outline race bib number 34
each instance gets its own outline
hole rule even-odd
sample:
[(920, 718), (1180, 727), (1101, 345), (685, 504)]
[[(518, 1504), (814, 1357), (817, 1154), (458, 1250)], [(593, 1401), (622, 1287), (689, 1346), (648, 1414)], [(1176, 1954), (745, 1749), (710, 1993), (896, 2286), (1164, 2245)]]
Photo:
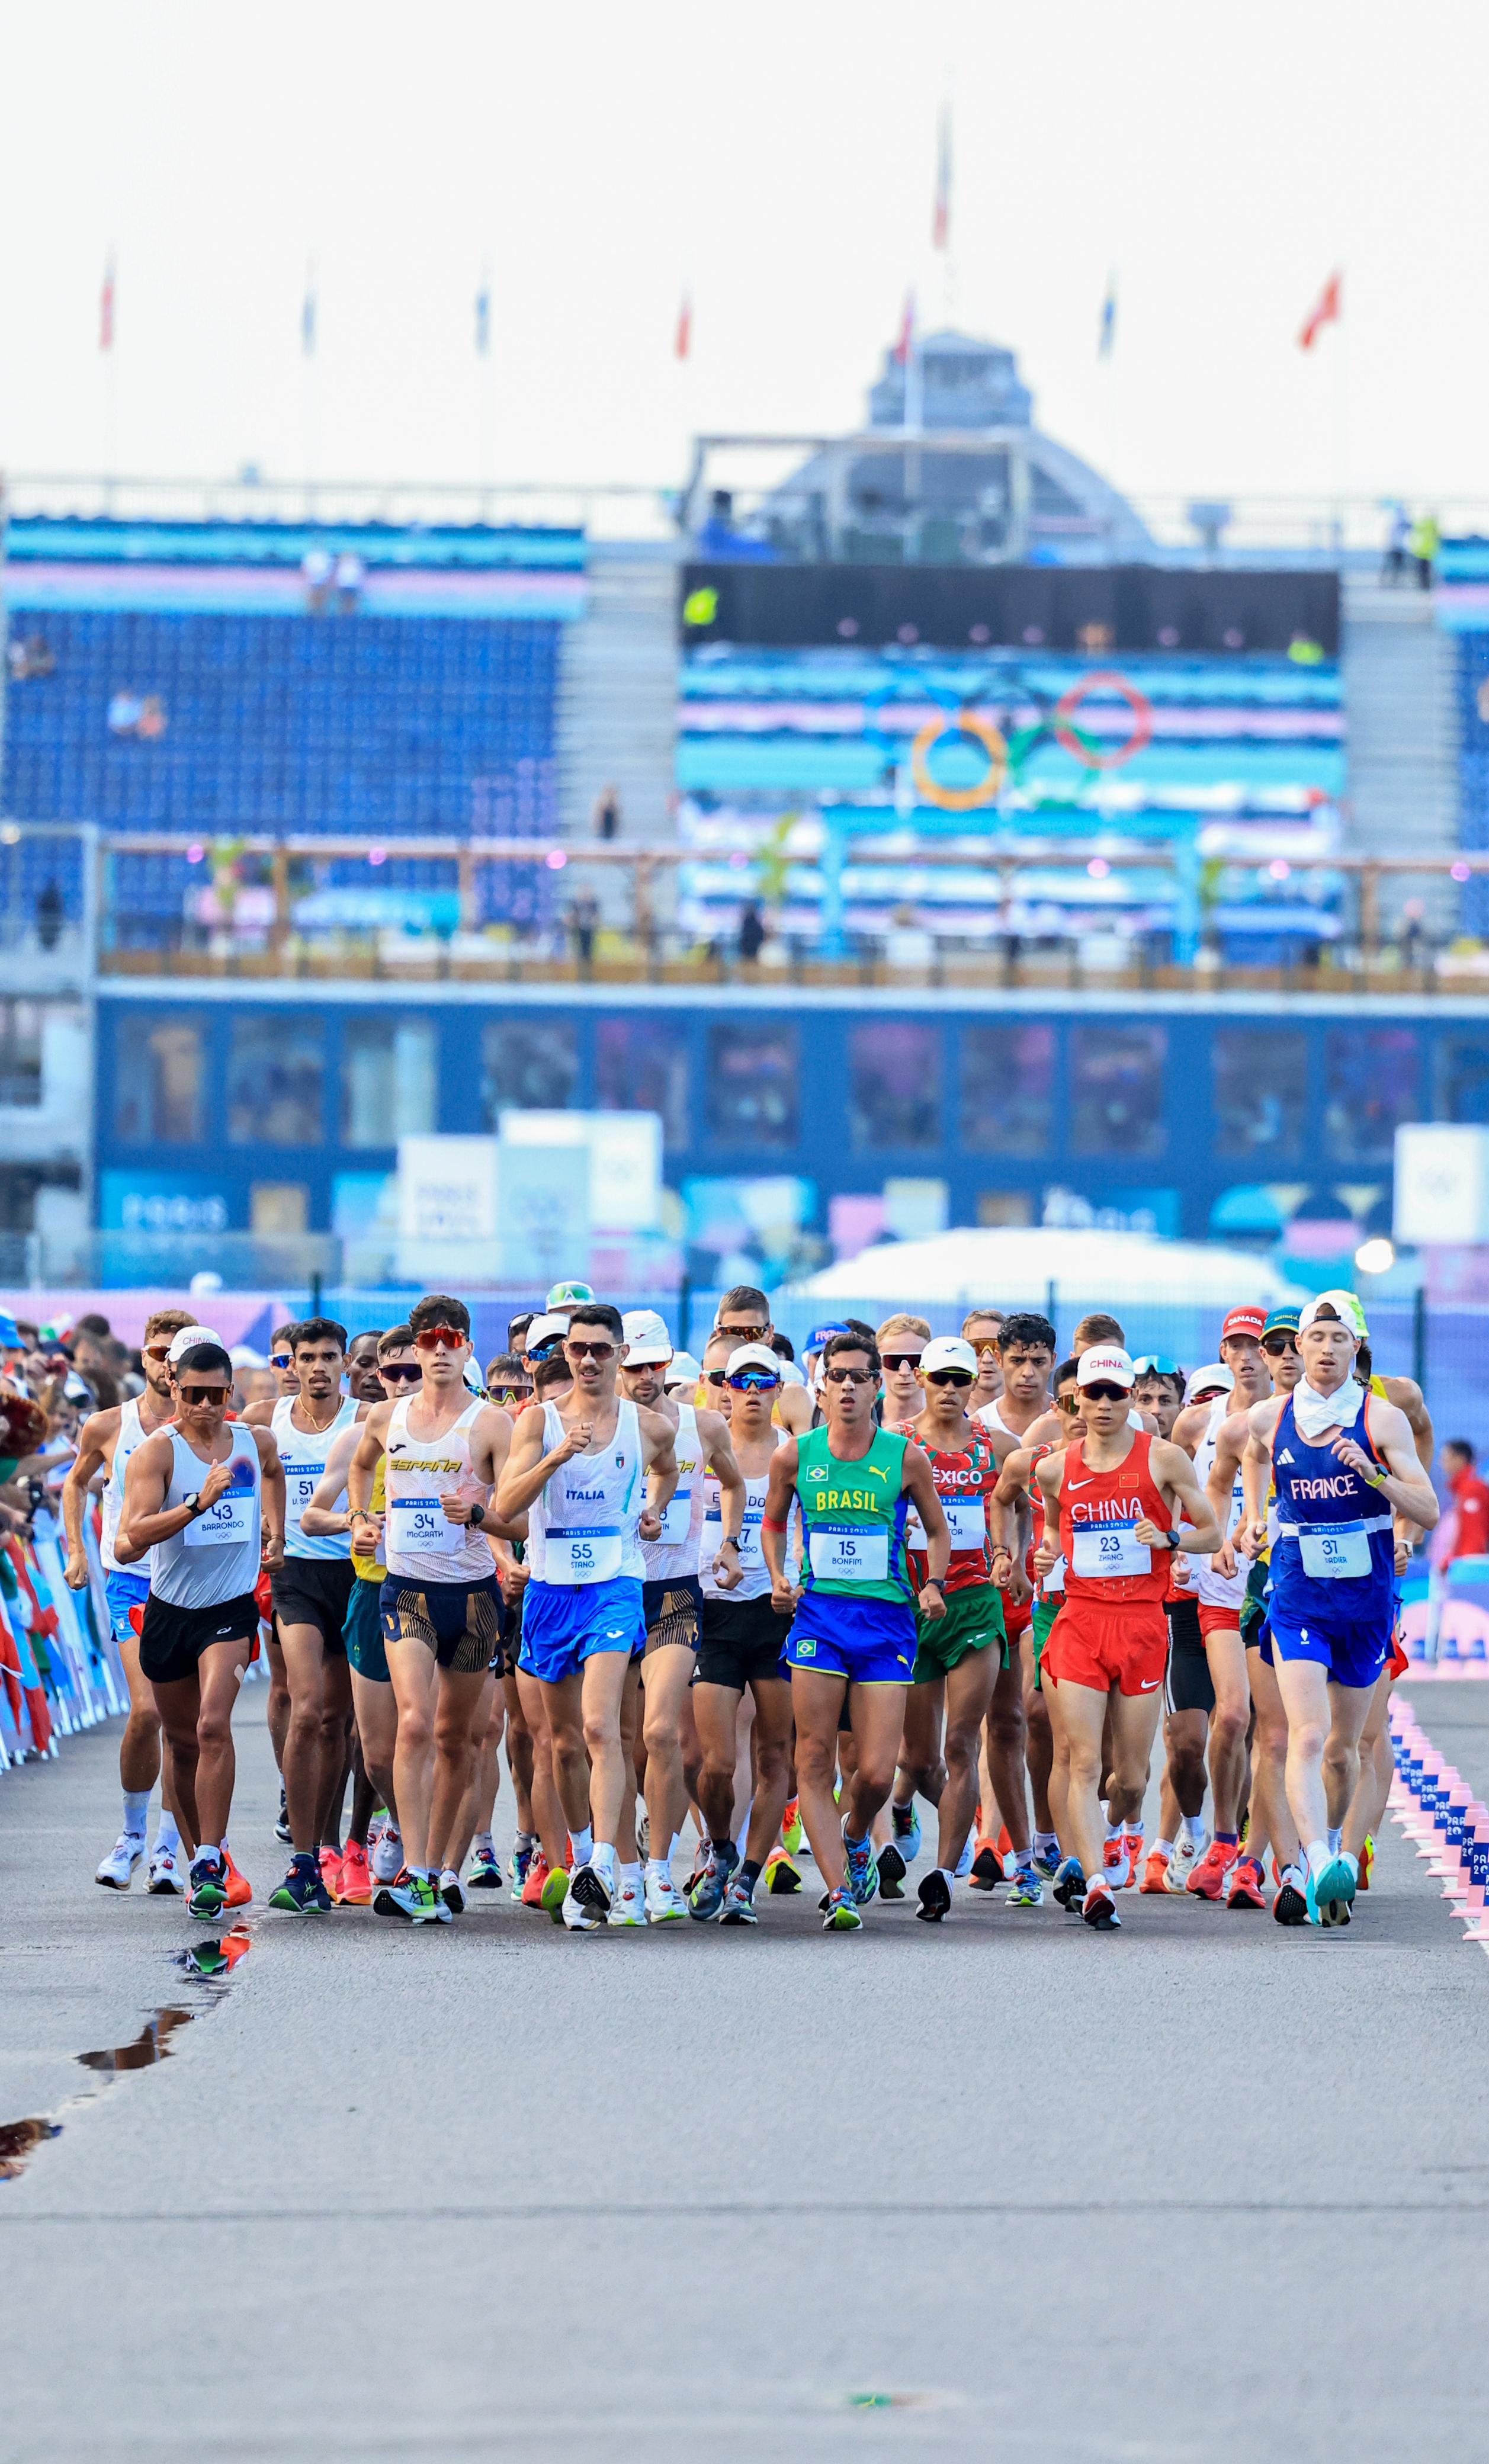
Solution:
[(402, 1497), (390, 1502), (388, 1512), (390, 1545), (397, 1553), (408, 1555), (448, 1555), (465, 1547), (467, 1530), (447, 1521), (439, 1495), (427, 1497)]
[(817, 1580), (843, 1583), (885, 1583), (888, 1577), (888, 1532), (863, 1528), (816, 1526), (810, 1533), (810, 1564)]

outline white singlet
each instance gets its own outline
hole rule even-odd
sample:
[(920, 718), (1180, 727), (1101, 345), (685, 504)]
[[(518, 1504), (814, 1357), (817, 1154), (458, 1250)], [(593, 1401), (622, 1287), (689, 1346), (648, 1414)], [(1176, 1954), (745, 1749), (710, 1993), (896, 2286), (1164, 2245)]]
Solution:
[[(740, 1602), (767, 1595), (772, 1587), (771, 1575), (763, 1554), (761, 1529), (770, 1475), (769, 1470), (755, 1477), (745, 1477), (746, 1497), (739, 1550), (740, 1580), (730, 1592), (721, 1590), (712, 1572), (713, 1561), (722, 1538), (721, 1485), (712, 1474), (707, 1480), (700, 1575), (704, 1597), (729, 1602)], [(777, 1448), (790, 1434), (773, 1427), (772, 1434)], [(788, 1551), (786, 1572), (794, 1576), (794, 1563)]]
[[(335, 1419), (323, 1431), (306, 1431), (295, 1426), (293, 1416), (297, 1397), (285, 1397), (274, 1406), (271, 1426), (280, 1456), (286, 1485), (285, 1556), (299, 1559), (342, 1559), (350, 1555), (350, 1534), (336, 1534), (312, 1539), (301, 1531), (301, 1514), (325, 1474), (327, 1459), (334, 1440), (355, 1418), (359, 1407), (355, 1397), (342, 1400)], [(336, 1505), (339, 1510), (345, 1501), (344, 1485)]]
[[(1213, 1570), (1206, 1555), (1192, 1556), (1192, 1582), (1186, 1587), (1174, 1584), (1175, 1595), (1193, 1595), (1203, 1605), (1239, 1610), (1245, 1598), (1250, 1561), (1237, 1559), (1237, 1573), (1228, 1578)], [(1215, 1399), (1204, 1434), (1196, 1443), (1193, 1459), (1197, 1482), (1202, 1491), (1206, 1489), (1213, 1471), (1219, 1431), (1234, 1407), (1231, 1396), (1222, 1394)], [(1222, 1536), (1229, 1539), (1244, 1517), (1244, 1493), (1241, 1466), (1237, 1464), (1234, 1477), (1229, 1513), (1223, 1524)], [(1193, 1527), (1180, 1526), (1180, 1542), (1184, 1545), (1184, 1533)]]
[[(573, 1456), (555, 1469), (529, 1509), (528, 1563), (534, 1567), (533, 1580), (556, 1586), (588, 1585), (623, 1577), (646, 1580), (646, 1565), (637, 1528), (645, 1504), (643, 1445), (636, 1404), (624, 1398), (619, 1401), (615, 1436), (602, 1448)], [(557, 1404), (544, 1404), (543, 1453), (558, 1448), (567, 1433)]]
[[(253, 1593), (261, 1569), (261, 1469), (257, 1444), (252, 1428), (227, 1423), (232, 1446), (230, 1485), (216, 1501), (178, 1533), (156, 1542), (151, 1551), (151, 1595), (181, 1608), (200, 1610)], [(164, 1431), (174, 1450), (171, 1476), (162, 1507), (179, 1506), (204, 1485), (211, 1466), (193, 1451), (176, 1429)]]
[(113, 1549), (122, 1510), (125, 1466), (130, 1456), (149, 1436), (159, 1432), (146, 1432), (142, 1423), (138, 1399), (132, 1397), (121, 1404), (119, 1430), (110, 1471), (100, 1497), (101, 1532), (100, 1537), (101, 1562), (105, 1571), (150, 1577), (153, 1551), (127, 1567), (121, 1565)]
[(674, 1446), (679, 1484), (665, 1512), (660, 1539), (641, 1542), (646, 1581), (668, 1580), (697, 1576), (704, 1512), (704, 1474), (703, 1450), (694, 1405), (681, 1402)]
[[(442, 1498), (473, 1484), (469, 1434), (484, 1404), (479, 1397), (470, 1402), (453, 1424), (437, 1437), (421, 1439), (408, 1429), (409, 1397), (401, 1397), (392, 1410), (384, 1439), (385, 1563), (388, 1574), (407, 1581), (470, 1585), (493, 1578), (496, 1567), (490, 1544), (479, 1529), (447, 1521)], [(489, 1504), (491, 1490), (477, 1484), (483, 1504)]]

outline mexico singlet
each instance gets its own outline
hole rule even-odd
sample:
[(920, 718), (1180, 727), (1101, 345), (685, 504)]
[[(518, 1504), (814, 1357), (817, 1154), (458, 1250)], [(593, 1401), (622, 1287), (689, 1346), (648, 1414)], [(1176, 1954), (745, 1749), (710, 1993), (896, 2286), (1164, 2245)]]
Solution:
[[(637, 1529), (645, 1504), (643, 1447), (637, 1407), (630, 1399), (620, 1400), (615, 1433), (602, 1448), (573, 1456), (557, 1467), (529, 1509), (528, 1559), (535, 1581), (550, 1586), (594, 1585), (622, 1577), (645, 1580), (646, 1569)], [(562, 1444), (566, 1431), (558, 1406), (551, 1402), (543, 1404), (545, 1454)]]
[[(1299, 1432), (1290, 1393), (1280, 1414), (1271, 1444), (1278, 1530), (1271, 1553), (1273, 1607), (1289, 1626), (1301, 1626), (1310, 1617), (1322, 1625), (1390, 1630), (1395, 1584), (1392, 1510), (1379, 1493), (1338, 1459), (1328, 1445), (1311, 1445)], [(1369, 1397), (1361, 1405), (1356, 1440), (1377, 1467), (1386, 1469), (1369, 1433)]]
[(706, 1504), (703, 1454), (695, 1406), (680, 1403), (673, 1450), (678, 1468), (678, 1485), (664, 1513), (662, 1534), (656, 1541), (641, 1541), (646, 1577), (649, 1582), (697, 1576)]
[(149, 1578), (154, 1551), (126, 1567), (120, 1565), (114, 1547), (122, 1509), (125, 1468), (129, 1458), (149, 1436), (160, 1432), (143, 1430), (137, 1399), (131, 1398), (121, 1404), (120, 1423), (110, 1472), (100, 1498), (100, 1557), (106, 1572)]
[(826, 1425), (799, 1436), (797, 1486), (805, 1534), (803, 1579), (807, 1592), (909, 1604), (914, 1599), (904, 1539), (909, 1501), (903, 1488), (905, 1435), (877, 1428), (865, 1457), (843, 1463), (831, 1455)]
[(1066, 1595), (1071, 1603), (1082, 1601), (1106, 1607), (1162, 1605), (1169, 1590), (1170, 1551), (1155, 1551), (1133, 1537), (1136, 1525), (1147, 1517), (1161, 1530), (1169, 1528), (1172, 1517), (1149, 1467), (1152, 1438), (1146, 1432), (1134, 1433), (1126, 1458), (1113, 1471), (1097, 1472), (1084, 1462), (1084, 1437), (1071, 1441), (1064, 1454), (1060, 1507), (1060, 1538), (1066, 1564)]
[[(403, 1397), (393, 1406), (384, 1439), (386, 1515), (384, 1556), (386, 1573), (409, 1583), (484, 1584), (496, 1572), (490, 1544), (480, 1530), (447, 1521), (442, 1500), (463, 1485), (473, 1485), (469, 1435), (484, 1404), (478, 1397), (471, 1400), (451, 1426), (437, 1437), (422, 1439), (408, 1429), (410, 1398)], [(481, 1487), (483, 1503), (489, 1502), (490, 1490)]]
[(355, 1397), (344, 1398), (334, 1420), (322, 1431), (305, 1431), (296, 1426), (293, 1418), (296, 1397), (285, 1397), (275, 1405), (270, 1424), (280, 1455), (286, 1488), (285, 1552), (286, 1558), (334, 1560), (346, 1558), (350, 1551), (349, 1533), (312, 1538), (302, 1534), (301, 1514), (325, 1474), (327, 1459), (335, 1438), (356, 1418), (359, 1407)]
[[(999, 1465), (988, 1439), (975, 1433), (967, 1451), (939, 1451), (907, 1428), (903, 1433), (929, 1457), (935, 1487), (951, 1532), (951, 1551), (944, 1590), (948, 1594), (992, 1583), (991, 1546), (988, 1535), (988, 1504), (999, 1477)], [(927, 1551), (927, 1536), (918, 1512), (910, 1503), (906, 1522), (906, 1536), (918, 1574)]]
[[(228, 1423), (232, 1444), (229, 1486), (213, 1504), (177, 1533), (156, 1542), (151, 1551), (150, 1589), (154, 1596), (181, 1609), (205, 1609), (252, 1593), (259, 1579), (261, 1557), (261, 1474), (259, 1455), (253, 1430)], [(169, 1429), (173, 1456), (171, 1475), (162, 1507), (175, 1507), (201, 1489), (212, 1465), (195, 1453), (177, 1430)]]
[[(770, 1471), (755, 1476), (744, 1475), (746, 1495), (738, 1555), (740, 1580), (731, 1591), (721, 1591), (713, 1573), (713, 1560), (722, 1540), (722, 1507), (720, 1484), (712, 1474), (708, 1477), (700, 1574), (704, 1597), (731, 1603), (749, 1600), (770, 1594), (773, 1581), (763, 1554), (761, 1532)], [(773, 1427), (772, 1435), (777, 1448), (784, 1440), (784, 1433)], [(792, 1571), (788, 1553), (787, 1572)]]

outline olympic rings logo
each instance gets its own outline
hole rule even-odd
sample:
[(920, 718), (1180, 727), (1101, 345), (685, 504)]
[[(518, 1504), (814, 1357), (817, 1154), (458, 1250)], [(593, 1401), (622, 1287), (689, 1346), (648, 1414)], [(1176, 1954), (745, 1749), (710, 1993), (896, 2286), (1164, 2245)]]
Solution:
[[(913, 740), (910, 756), (911, 775), (922, 800), (932, 806), (953, 812), (973, 811), (994, 803), (1008, 773), (1009, 747), (998, 728), (965, 710), (954, 719), (932, 719), (920, 730)], [(967, 787), (952, 787), (935, 779), (928, 759), (932, 749), (946, 737), (972, 737), (987, 755), (988, 767), (981, 780)]]
[[(1118, 671), (1092, 671), (1068, 690), (1057, 703), (1052, 725), (1055, 738), (1085, 767), (1098, 771), (1119, 768), (1148, 747), (1153, 736), (1153, 710), (1150, 701)], [(1113, 690), (1128, 703), (1134, 723), (1128, 738), (1106, 751), (1098, 749), (1075, 725), (1076, 715), (1086, 695), (1100, 687)]]

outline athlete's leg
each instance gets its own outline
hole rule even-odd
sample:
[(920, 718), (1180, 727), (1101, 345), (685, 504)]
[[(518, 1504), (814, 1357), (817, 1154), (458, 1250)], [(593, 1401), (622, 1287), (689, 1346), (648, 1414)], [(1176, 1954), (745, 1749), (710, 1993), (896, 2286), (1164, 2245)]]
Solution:
[[(125, 1727), (120, 1743), (120, 1779), (124, 1794), (150, 1794), (163, 1770), (163, 1725), (151, 1686), (140, 1668), (140, 1639), (129, 1626), (115, 1635), (128, 1688), (129, 1705)], [(170, 1805), (168, 1762), (164, 1801)]]
[[(945, 1713), (946, 1684), (943, 1676), (911, 1684), (908, 1697), (893, 1795), (896, 1806), (909, 1807), (918, 1793), (931, 1803), (940, 1805), (948, 1774), (942, 1749), (942, 1731)], [(973, 1784), (975, 1802), (975, 1775)]]
[(393, 1773), (405, 1867), (410, 1871), (427, 1871), (433, 1776), (433, 1749), (436, 1660), (430, 1645), (414, 1637), (391, 1638), (384, 1630), (384, 1649), (397, 1709)]
[(1259, 1858), (1269, 1843), (1281, 1870), (1299, 1860), (1299, 1840), (1288, 1800), (1286, 1778), (1288, 1722), (1275, 1668), (1266, 1661), (1259, 1646), (1248, 1650), (1248, 1673), (1256, 1712), (1251, 1769), (1252, 1823), (1248, 1843), (1250, 1853)]
[(593, 1652), (583, 1664), (580, 1675), (583, 1746), (589, 1758), (589, 1797), (595, 1844), (614, 1847), (618, 1841), (621, 1815), (626, 1799), (626, 1764), (620, 1725), (623, 1699), (631, 1664), (628, 1654), (624, 1651)]
[(580, 1834), (591, 1824), (590, 1768), (585, 1746), (582, 1671), (577, 1670), (558, 1683), (539, 1681), (550, 1738), (553, 1776), (567, 1834)]
[(635, 1866), (639, 1857), (635, 1818), (639, 1786), (637, 1774), (641, 1754), (643, 1661), (632, 1658), (627, 1666), (620, 1705), (619, 1722), (622, 1754), (622, 1795), (614, 1835), (617, 1861), (622, 1866)]
[(674, 1835), (682, 1828), (687, 1802), (681, 1737), (682, 1715), (688, 1702), (696, 1655), (691, 1647), (673, 1644), (655, 1647), (646, 1657), (643, 1667), (645, 1770), (645, 1793), (652, 1857), (665, 1859)]
[(1215, 1709), (1210, 1718), (1209, 1763), (1215, 1836), (1218, 1840), (1237, 1834), (1240, 1800), (1246, 1774), (1246, 1740), (1252, 1715), (1245, 1651), (1237, 1626), (1209, 1633), (1203, 1638), (1215, 1698)]
[(1341, 1743), (1335, 1769), (1348, 1770), (1351, 1756), (1357, 1769), (1358, 1739), (1369, 1708), (1373, 1688), (1331, 1686), (1324, 1664), (1304, 1659), (1284, 1660), (1279, 1651), (1275, 1668), (1289, 1727), (1285, 1771), (1287, 1802), (1303, 1846), (1312, 1855), (1321, 1840), (1325, 1843), (1329, 1823), (1323, 1767), (1325, 1749), (1336, 1732)]
[[(532, 1742), (531, 1827), (536, 1834), (546, 1862), (552, 1870), (563, 1865), (568, 1850), (568, 1832), (564, 1811), (556, 1781), (551, 1731), (542, 1683), (519, 1667), (515, 1678), (520, 1705)], [(587, 1787), (583, 1820), (587, 1820)]]
[[(1207, 1781), (1207, 1749), (1210, 1722), (1203, 1710), (1185, 1709), (1167, 1712), (1163, 1726), (1166, 1749), (1165, 1800), (1161, 1817), (1163, 1837), (1176, 1837), (1178, 1818), (1197, 1819), (1203, 1809)], [(1171, 1822), (1170, 1797), (1172, 1801), (1172, 1828)]]
[[(397, 1702), (392, 1684), (362, 1677), (352, 1671), (352, 1687), (355, 1714), (366, 1784), (375, 1803), (383, 1803), (395, 1826), (399, 1828), (393, 1768), (397, 1732)], [(359, 1833), (354, 1811), (353, 1835), (365, 1842), (365, 1822)]]
[(887, 1802), (893, 1785), (896, 1754), (903, 1732), (909, 1685), (905, 1683), (857, 1683), (852, 1687), (849, 1700), (856, 1756), (855, 1772), (843, 1799), (845, 1837), (858, 1842), (869, 1837), (876, 1816)]
[(1376, 1683), (1359, 1743), (1359, 1777), (1343, 1827), (1343, 1850), (1361, 1860), (1367, 1839), (1377, 1836), (1384, 1820), (1394, 1769), (1389, 1719), (1390, 1690), (1396, 1679), (1389, 1665)]
[(1127, 1696), (1114, 1690), (1109, 1698), (1112, 1766), (1107, 1801), (1109, 1820), (1130, 1830), (1139, 1829), (1150, 1772), (1153, 1742), (1162, 1707), (1161, 1688)]
[(1047, 1836), (1054, 1828), (1049, 1794), (1050, 1776), (1055, 1753), (1048, 1700), (1044, 1690), (1035, 1685), (1036, 1664), (1032, 1626), (1024, 1629), (1018, 1639), (1018, 1660), (1026, 1730), (1025, 1758), (1033, 1798), (1035, 1831)]
[(1026, 1855), (1031, 1845), (1027, 1796), (1026, 1725), (1023, 1708), (1021, 1664), (1013, 1663), (997, 1670), (986, 1724), (988, 1760), (994, 1790), (1016, 1855)]
[(442, 1872), (453, 1861), (451, 1854), (463, 1806), (467, 1799), (474, 1764), (474, 1734), (482, 1704), (494, 1689), (489, 1667), (464, 1672), (439, 1666), (437, 1673), (434, 1710), (434, 1755), (426, 1860), (428, 1867)]
[(338, 1845), (347, 1775), (351, 1765), (351, 1730), (354, 1716), (350, 1666), (344, 1656), (326, 1650), (321, 1672), (321, 1704), (319, 1728), (319, 1796), (317, 1828), (317, 1843)]
[(175, 1754), (178, 1782), (184, 1791), (179, 1825), (193, 1859), (203, 1844), (219, 1849), (228, 1830), (235, 1767), (230, 1719), (248, 1664), (251, 1643), (247, 1637), (212, 1642), (202, 1652), (194, 1677), (155, 1685), (156, 1699)]
[(1103, 1739), (1108, 1712), (1108, 1693), (1062, 1678), (1058, 1684), (1057, 1756), (1062, 1737), (1068, 1768), (1064, 1827), (1061, 1832), (1061, 1844), (1076, 1856), (1088, 1879), (1102, 1875), (1106, 1829), (1098, 1792), (1103, 1775)]
[(998, 1675), (999, 1647), (996, 1642), (985, 1649), (969, 1653), (949, 1672), (945, 1680), (944, 1787), (939, 1793), (938, 1868), (953, 1874), (968, 1839), (975, 1809), (978, 1738), (993, 1703)]
[(323, 1793), (323, 1753), (325, 1734), (323, 1713), (325, 1648), (320, 1627), (310, 1622), (279, 1623), (280, 1645), (289, 1691), (290, 1716), (280, 1757), (292, 1840), (296, 1853), (312, 1853), (318, 1843)]
[(177, 1823), (189, 1859), (195, 1856), (201, 1834), (196, 1789), (198, 1758), (198, 1723), (201, 1706), (200, 1670), (171, 1681), (150, 1681), (153, 1697), (171, 1755), (178, 1799)]
[(1046, 1644), (1046, 1670), (1042, 1688), (1050, 1723), (1053, 1750), (1049, 1783), (1049, 1803), (1051, 1822), (1062, 1857), (1075, 1853), (1068, 1829), (1069, 1752), (1062, 1714), (1063, 1691), (1047, 1674), (1047, 1648)]
[(279, 1639), (277, 1617), (271, 1617), (265, 1653), (270, 1674), (270, 1689), (266, 1710), (266, 1718), (276, 1765), (282, 1775), (283, 1771), (285, 1743), (291, 1717), (291, 1696), (282, 1647)]
[(502, 1684), (506, 1715), (505, 1725), (507, 1763), (513, 1785), (517, 1830), (530, 1838), (536, 1831), (533, 1802), (535, 1749), (533, 1733), (521, 1701), (516, 1671), (509, 1666), (503, 1674)]
[(444, 1840), (439, 1860), (441, 1871), (451, 1868), (458, 1876), (477, 1832), (490, 1830), (499, 1774), (499, 1745), (504, 1708), (493, 1673), (489, 1668), (478, 1695), (470, 1731), (470, 1774), (449, 1837)]
[(745, 1861), (763, 1867), (778, 1834), (792, 1781), (789, 1749), (792, 1730), (791, 1684), (779, 1678), (751, 1680), (755, 1713), (754, 1726), (755, 1789), (745, 1844)]
[[(794, 1665), (790, 1682), (796, 1731), (796, 1771), (800, 1815), (822, 1883), (829, 1892), (845, 1888), (846, 1872), (840, 1815), (832, 1791), (839, 1751), (839, 1722), (847, 1679)], [(903, 1732), (903, 1709), (895, 1713)]]
[[(694, 1715), (703, 1756), (698, 1784), (698, 1800), (710, 1838), (722, 1843), (732, 1838), (736, 1749), (736, 1716), (742, 1694), (732, 1686), (700, 1682), (692, 1688)], [(671, 1834), (659, 1835), (653, 1827), (653, 1841), (662, 1836), (670, 1840)], [(652, 1654), (652, 1662), (662, 1655)]]
[(1361, 1780), (1363, 1764), (1361, 1741), (1381, 1680), (1364, 1689), (1331, 1685), (1329, 1699), (1332, 1717), (1322, 1767), (1330, 1828), (1342, 1830)]

